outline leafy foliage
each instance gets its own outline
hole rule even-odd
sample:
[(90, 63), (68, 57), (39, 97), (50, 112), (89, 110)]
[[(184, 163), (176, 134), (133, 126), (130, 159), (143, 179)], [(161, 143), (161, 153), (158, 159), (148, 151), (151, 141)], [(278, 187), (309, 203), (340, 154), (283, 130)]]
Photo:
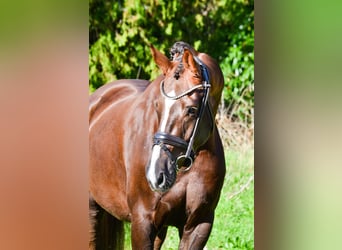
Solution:
[(91, 92), (106, 83), (116, 79), (130, 78), (153, 79), (158, 75), (159, 71), (152, 60), (148, 45), (152, 44), (166, 54), (174, 42), (181, 40), (193, 45), (197, 50), (208, 53), (219, 62), (225, 76), (224, 103), (230, 114), (236, 118), (252, 123), (254, 100), (254, 0), (212, 0), (208, 1), (198, 0), (189, 1), (163, 0), (126, 0), (110, 1), (90, 0), (89, 7), (90, 16), (89, 21), (89, 84)]

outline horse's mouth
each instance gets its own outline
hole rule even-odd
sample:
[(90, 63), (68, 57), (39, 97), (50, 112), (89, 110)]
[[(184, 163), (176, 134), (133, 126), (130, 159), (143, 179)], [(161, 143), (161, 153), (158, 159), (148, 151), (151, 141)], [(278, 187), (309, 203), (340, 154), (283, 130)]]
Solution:
[(152, 183), (149, 179), (148, 182), (150, 187), (152, 191), (157, 192), (164, 193), (168, 191), (173, 185), (175, 183), (176, 177), (176, 176), (164, 174), (165, 173), (161, 174), (160, 175), (155, 183)]
[(150, 186), (151, 190), (154, 192), (163, 193), (167, 193), (165, 192), (169, 191), (170, 188), (163, 187), (161, 188), (157, 187), (159, 188), (154, 188), (151, 184)]

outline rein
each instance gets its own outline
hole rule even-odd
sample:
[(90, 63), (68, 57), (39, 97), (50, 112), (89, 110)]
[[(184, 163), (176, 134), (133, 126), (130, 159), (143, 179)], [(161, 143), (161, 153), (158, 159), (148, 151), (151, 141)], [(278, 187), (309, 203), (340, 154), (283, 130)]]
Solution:
[[(194, 57), (197, 63), (200, 65), (203, 78), (202, 83), (193, 87), (179, 95), (174, 96), (170, 96), (165, 93), (164, 84), (164, 79), (160, 85), (160, 91), (164, 97), (173, 100), (177, 100), (181, 98), (190, 94), (197, 89), (204, 89), (204, 94), (201, 105), (189, 142), (187, 142), (181, 138), (162, 132), (157, 132), (154, 136), (153, 140), (155, 145), (160, 145), (161, 147), (167, 154), (174, 164), (176, 162), (176, 171), (188, 171), (191, 167), (194, 161), (195, 157), (195, 153), (193, 147), (194, 142), (199, 126), (201, 120), (203, 116), (205, 108), (208, 106), (209, 112), (211, 117), (212, 122), (213, 116), (210, 107), (208, 104), (209, 95), (211, 86), (210, 84), (208, 70), (206, 66), (196, 57)], [(179, 155), (175, 161), (170, 150), (164, 144), (174, 146), (186, 150), (186, 154)], [(185, 169), (181, 168), (185, 165)]]

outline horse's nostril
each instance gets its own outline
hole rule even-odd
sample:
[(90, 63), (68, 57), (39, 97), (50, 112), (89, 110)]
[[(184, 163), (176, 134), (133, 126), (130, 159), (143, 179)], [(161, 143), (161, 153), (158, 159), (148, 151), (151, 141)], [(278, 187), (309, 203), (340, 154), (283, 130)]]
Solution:
[(158, 179), (157, 178), (157, 183), (159, 186), (163, 184), (165, 179), (165, 177), (163, 173), (160, 173)]

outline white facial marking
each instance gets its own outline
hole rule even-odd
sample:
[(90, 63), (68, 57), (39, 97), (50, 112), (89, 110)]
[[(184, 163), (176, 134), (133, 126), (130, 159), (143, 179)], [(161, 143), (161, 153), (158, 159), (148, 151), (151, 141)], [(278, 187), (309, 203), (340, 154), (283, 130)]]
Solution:
[[(170, 113), (171, 108), (176, 101), (171, 99), (165, 98), (164, 106), (163, 115), (161, 122), (160, 128), (160, 132), (165, 132), (166, 126), (166, 124), (168, 120)], [(175, 95), (175, 91), (171, 91), (170, 93), (166, 93), (168, 94), (166, 95), (173, 96)]]
[[(157, 184), (157, 178), (155, 170), (157, 161), (159, 159), (161, 151), (161, 147), (158, 145), (154, 145), (152, 149), (152, 151), (150, 163), (147, 174), (147, 178), (153, 186)], [(164, 109), (162, 113), (162, 117), (159, 129), (160, 132), (165, 132), (166, 126), (170, 113), (171, 108), (176, 101), (177, 100), (173, 100), (166, 98), (165, 97), (164, 105)], [(173, 96), (175, 95), (175, 91), (170, 91), (172, 92), (166, 94)]]
[(155, 173), (155, 169), (156, 163), (160, 155), (161, 147), (158, 145), (154, 145), (152, 151), (151, 159), (149, 169), (148, 167), (147, 178), (153, 186), (154, 185), (157, 183), (157, 178)]

